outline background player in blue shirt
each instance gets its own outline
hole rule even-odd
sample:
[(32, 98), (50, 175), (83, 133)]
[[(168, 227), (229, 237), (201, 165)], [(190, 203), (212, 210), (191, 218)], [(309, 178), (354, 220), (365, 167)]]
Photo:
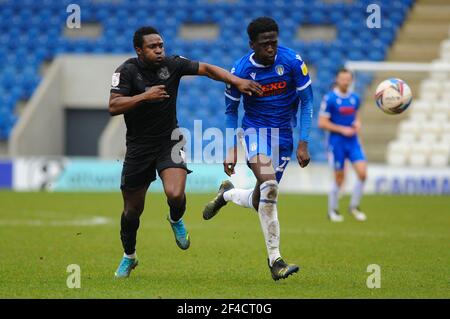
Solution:
[[(285, 278), (299, 270), (298, 266), (285, 263), (281, 257), (279, 249), (280, 233), (277, 211), (278, 185), (293, 150), (293, 138), (292, 127), (296, 120), (299, 102), (301, 99), (301, 136), (296, 152), (297, 159), (301, 167), (306, 167), (310, 160), (308, 149), (309, 134), (312, 116), (313, 99), (310, 79), (306, 65), (295, 51), (278, 45), (278, 26), (272, 18), (262, 17), (252, 21), (247, 28), (252, 52), (246, 55), (236, 62), (231, 72), (241, 78), (254, 80), (262, 86), (263, 95), (243, 96), (244, 115), (241, 128), (246, 131), (240, 138), (246, 151), (247, 163), (257, 179), (255, 189), (236, 189), (230, 181), (223, 182), (215, 199), (208, 203), (203, 213), (204, 219), (211, 219), (229, 200), (243, 207), (254, 208), (258, 212), (267, 247), (269, 267), (274, 280)], [(234, 86), (228, 86), (225, 93), (226, 109), (226, 127), (236, 129), (238, 126), (238, 109), (242, 95)], [(237, 159), (237, 149), (235, 144), (228, 152), (224, 165), (225, 172), (229, 177), (233, 174)]]
[(353, 165), (358, 178), (351, 197), (351, 201), (349, 211), (357, 220), (362, 221), (366, 220), (366, 216), (359, 208), (367, 173), (367, 162), (361, 145), (358, 136), (361, 127), (361, 123), (358, 113), (360, 105), (360, 100), (358, 95), (350, 91), (350, 89), (353, 79), (352, 73), (346, 69), (341, 69), (336, 76), (336, 84), (334, 89), (324, 96), (321, 107), (319, 119), (319, 127), (325, 130), (329, 131), (328, 148), (330, 165), (334, 168), (335, 176), (335, 181), (329, 194), (329, 204), (328, 215), (331, 221), (338, 222), (343, 221), (343, 216), (339, 214), (338, 207), (339, 193), (344, 181), (344, 168), (345, 160), (349, 159)]

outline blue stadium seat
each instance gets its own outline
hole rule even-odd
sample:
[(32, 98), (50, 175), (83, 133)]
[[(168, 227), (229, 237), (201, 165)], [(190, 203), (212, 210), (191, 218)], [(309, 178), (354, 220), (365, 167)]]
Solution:
[[(7, 139), (16, 120), (14, 109), (18, 100), (30, 98), (40, 80), (39, 73), (40, 64), (62, 53), (133, 53), (131, 38), (136, 28), (143, 25), (154, 25), (161, 31), (166, 41), (167, 52), (205, 61), (230, 69), (236, 60), (249, 51), (246, 27), (249, 21), (256, 16), (271, 15), (277, 20), (281, 28), (280, 43), (296, 49), (307, 63), (316, 66), (317, 76), (312, 87), (316, 96), (314, 110), (318, 110), (321, 98), (330, 87), (336, 71), (349, 59), (382, 61), (392, 43), (414, 0), (392, 0), (388, 10), (382, 5), (383, 29), (368, 30), (364, 25), (367, 5), (381, 1), (363, 0), (350, 3), (326, 3), (321, 0), (305, 1), (301, 0), (285, 1), (278, 0), (274, 1), (265, 0), (254, 2), (239, 0), (232, 3), (219, 1), (212, 3), (206, 0), (153, 0), (124, 0), (115, 2), (80, 0), (76, 2), (83, 8), (82, 15), (84, 21), (101, 23), (104, 33), (96, 40), (81, 39), (71, 40), (64, 38), (62, 33), (66, 16), (61, 14), (72, 1), (36, 0), (18, 0), (0, 3), (0, 88), (0, 139)], [(180, 88), (178, 114), (181, 123), (192, 129), (194, 119), (204, 119), (204, 126), (223, 126), (223, 85), (206, 79), (184, 80)], [(220, 27), (219, 38), (214, 41), (186, 41), (178, 37), (179, 27), (186, 22), (196, 23), (215, 22)], [(297, 27), (308, 23), (313, 25), (334, 24), (338, 30), (337, 39), (329, 43), (321, 41), (302, 42), (296, 39)], [(324, 150), (324, 133), (314, 125), (312, 132), (311, 155), (315, 161), (327, 160)], [(370, 75), (358, 74), (358, 89), (362, 90), (373, 80)], [(205, 96), (205, 87), (209, 90)]]

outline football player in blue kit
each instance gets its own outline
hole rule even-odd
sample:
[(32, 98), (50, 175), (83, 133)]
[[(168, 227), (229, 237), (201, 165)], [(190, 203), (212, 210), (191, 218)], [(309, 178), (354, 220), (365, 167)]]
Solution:
[(359, 96), (350, 90), (353, 80), (353, 75), (348, 69), (341, 69), (336, 76), (336, 84), (333, 90), (323, 97), (319, 118), (319, 127), (329, 132), (328, 143), (328, 153), (330, 166), (334, 169), (335, 180), (329, 194), (329, 199), (328, 216), (331, 221), (336, 222), (342, 222), (343, 218), (338, 209), (339, 193), (344, 181), (345, 173), (344, 167), (346, 158), (351, 161), (357, 175), (357, 180), (351, 198), (349, 212), (356, 220), (361, 221), (366, 220), (366, 215), (361, 211), (359, 207), (363, 192), (364, 183), (367, 175), (367, 163), (365, 155), (358, 136), (361, 126), (359, 115), (360, 101)]
[[(236, 62), (231, 72), (241, 78), (254, 80), (262, 86), (263, 92), (262, 96), (256, 95), (249, 96), (243, 95), (233, 86), (227, 86), (225, 94), (226, 112), (226, 128), (238, 129), (238, 108), (242, 97), (245, 112), (242, 122), (243, 135), (238, 136), (245, 149), (247, 162), (257, 181), (254, 189), (236, 189), (230, 181), (225, 181), (221, 184), (217, 196), (207, 204), (203, 212), (204, 219), (211, 219), (229, 201), (241, 206), (255, 209), (258, 214), (265, 239), (268, 256), (268, 263), (273, 280), (286, 278), (300, 269), (297, 265), (285, 263), (280, 254), (280, 229), (277, 212), (278, 184), (289, 161), (293, 150), (293, 133), (299, 104), (301, 100), (300, 131), (300, 140), (296, 150), (296, 157), (301, 167), (306, 167), (310, 160), (308, 146), (313, 108), (313, 97), (310, 78), (306, 65), (299, 54), (289, 48), (278, 46), (279, 29), (277, 23), (269, 17), (261, 17), (252, 21), (247, 28), (252, 51)], [(237, 148), (235, 140), (234, 146), (229, 149), (224, 164), (225, 173), (229, 176), (233, 174), (237, 159)]]

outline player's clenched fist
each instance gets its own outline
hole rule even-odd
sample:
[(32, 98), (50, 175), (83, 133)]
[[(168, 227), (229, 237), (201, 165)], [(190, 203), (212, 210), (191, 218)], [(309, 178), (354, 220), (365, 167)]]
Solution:
[(306, 167), (309, 163), (310, 161), (310, 157), (308, 149), (308, 146), (306, 142), (299, 142), (297, 149), (297, 159), (299, 163), (302, 168)]
[(228, 151), (226, 159), (225, 159), (223, 164), (224, 166), (224, 172), (229, 176), (230, 176), (235, 173), (234, 168), (236, 166), (237, 160), (237, 148), (235, 147)]
[(167, 93), (165, 85), (156, 85), (158, 86), (153, 86), (149, 88), (146, 92), (143, 93), (144, 97), (145, 100), (154, 101), (160, 101), (165, 99), (170, 98), (170, 95)]

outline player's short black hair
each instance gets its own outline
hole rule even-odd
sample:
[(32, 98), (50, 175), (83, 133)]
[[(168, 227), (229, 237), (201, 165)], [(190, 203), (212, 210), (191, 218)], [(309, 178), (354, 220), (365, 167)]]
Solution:
[(160, 33), (153, 27), (149, 26), (145, 26), (136, 30), (134, 34), (133, 41), (133, 46), (136, 47), (142, 48), (143, 42), (143, 36), (151, 34), (156, 34), (160, 35)]
[(336, 74), (336, 76), (340, 74), (341, 73), (349, 73), (353, 78), (353, 72), (347, 68), (343, 67), (341, 68), (340, 68)]
[(278, 33), (279, 32), (279, 28), (275, 20), (269, 17), (259, 17), (251, 21), (247, 28), (247, 32), (249, 37), (251, 41), (255, 41), (259, 33), (271, 32), (274, 31)]

